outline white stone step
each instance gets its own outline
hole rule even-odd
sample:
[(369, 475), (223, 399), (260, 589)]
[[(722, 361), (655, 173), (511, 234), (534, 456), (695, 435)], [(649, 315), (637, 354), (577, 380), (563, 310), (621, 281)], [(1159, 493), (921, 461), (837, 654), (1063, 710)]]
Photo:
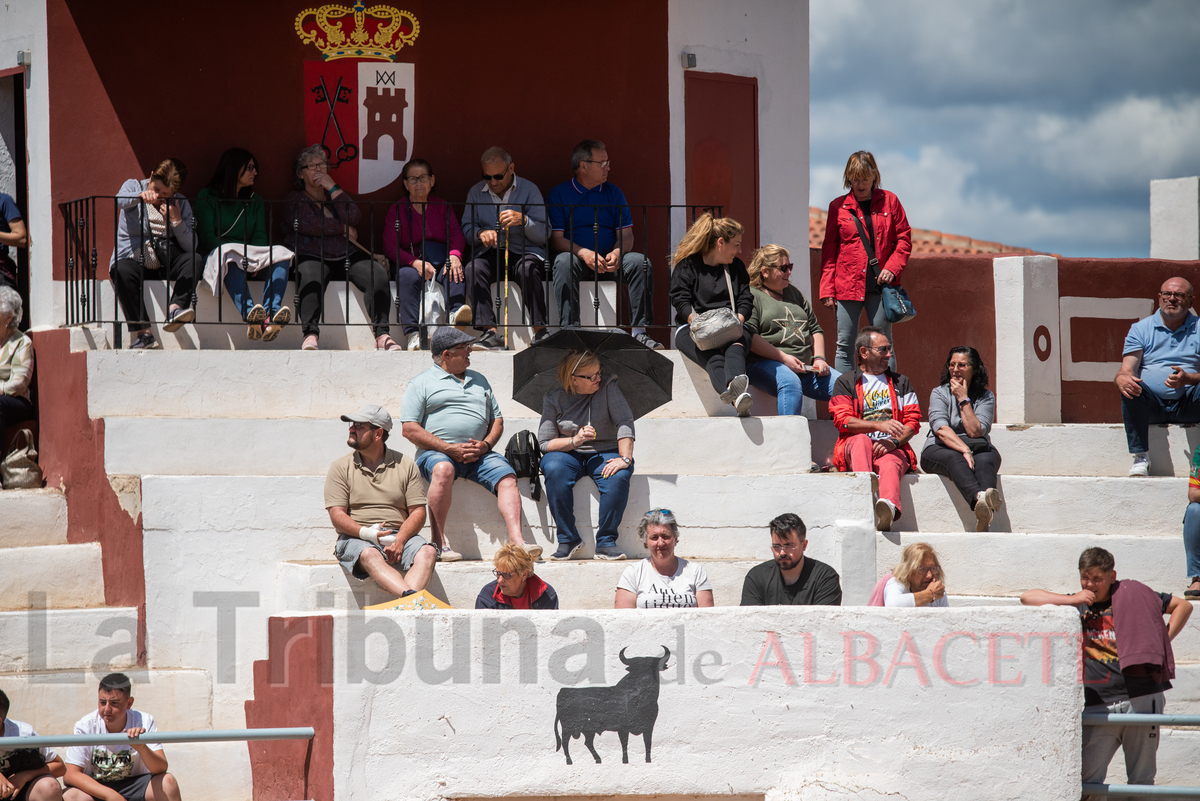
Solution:
[[(350, 576), (334, 561), (320, 563), (286, 563), (279, 566), (278, 602), (280, 609), (310, 612), (328, 608), (357, 608), (394, 600), (394, 596), (381, 591), (372, 580), (360, 581)], [(549, 561), (536, 563), (535, 573), (555, 589), (562, 609), (613, 609), (616, 587), (622, 573), (633, 562), (629, 560), (615, 562), (580, 560), (567, 563)], [(450, 564), (438, 563), (428, 591), (456, 608), (473, 609), (481, 587), (494, 580), (492, 562), (466, 561)], [(735, 606), (739, 604), (745, 573), (761, 562), (749, 560), (697, 560), (704, 568), (713, 584), (714, 599), (717, 606)]]
[(120, 670), (136, 666), (138, 610), (134, 607), (82, 609), (42, 609), (0, 612), (0, 640), (5, 646), (0, 652), (0, 673), (53, 671), (58, 670)]
[[(194, 475), (253, 476), (324, 475), (331, 462), (347, 453), (347, 424), (334, 417), (327, 419), (264, 419), (128, 417), (105, 418), (105, 470), (112, 475)], [(635, 471), (640, 474), (669, 474), (684, 470), (690, 475), (782, 475), (809, 472), (808, 419), (791, 416), (758, 419), (718, 418), (646, 418), (636, 423)], [(498, 449), (501, 453), (511, 436), (521, 430), (537, 431), (541, 418), (526, 416), (505, 419), (505, 430)], [(417, 449), (400, 434), (398, 405), (391, 409), (397, 420), (387, 445), (414, 458)], [(178, 447), (163, 447), (163, 443), (177, 443)]]
[[(90, 418), (127, 417), (230, 418), (312, 418), (335, 419), (368, 403), (379, 403), (397, 416), (407, 381), (433, 364), (428, 352), (384, 352), (325, 348), (307, 352), (283, 349), (237, 352), (201, 349), (144, 351), (100, 350), (88, 352), (88, 411)], [(671, 401), (650, 413), (649, 417), (682, 417), (735, 416), (732, 406), (721, 404), (703, 372), (693, 377), (679, 351), (662, 352), (674, 365)], [(541, 409), (531, 409), (512, 400), (512, 352), (478, 352), (472, 355), (471, 368), (483, 373), (495, 390), (504, 417), (540, 416)]]
[(43, 605), (55, 609), (102, 607), (105, 601), (101, 561), (101, 546), (97, 543), (47, 545), (6, 549), (3, 555), (4, 565), (4, 581), (0, 583), (0, 610), (21, 610)]
[(44, 545), (65, 545), (67, 541), (67, 506), (65, 497), (60, 490), (49, 489), (0, 490), (0, 548), (15, 548)]
[[(1120, 534), (1156, 535), (1176, 538), (1181, 535), (1183, 514), (1187, 504), (1187, 478), (1161, 478), (1143, 479), (1094, 477), (1000, 475), (998, 485), (1005, 502), (991, 523), (991, 532), (1034, 531), (1097, 535)], [(950, 479), (935, 475), (920, 474), (904, 476), (900, 498), (904, 515), (892, 525), (898, 531), (975, 531), (976, 517)]]

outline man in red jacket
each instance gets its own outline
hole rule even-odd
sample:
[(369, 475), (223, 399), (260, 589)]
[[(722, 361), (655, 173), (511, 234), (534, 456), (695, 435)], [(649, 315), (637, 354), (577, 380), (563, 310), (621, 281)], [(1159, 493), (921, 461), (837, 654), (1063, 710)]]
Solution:
[(828, 407), (840, 434), (834, 450), (834, 466), (841, 471), (876, 472), (879, 476), (879, 496), (874, 505), (875, 524), (879, 531), (889, 531), (893, 521), (901, 516), (900, 501), (900, 478), (917, 465), (917, 457), (908, 443), (920, 427), (921, 413), (917, 398), (908, 377), (890, 371), (888, 364), (892, 351), (891, 343), (878, 327), (865, 327), (858, 333), (855, 343), (858, 367), (851, 373), (843, 373), (835, 383)]

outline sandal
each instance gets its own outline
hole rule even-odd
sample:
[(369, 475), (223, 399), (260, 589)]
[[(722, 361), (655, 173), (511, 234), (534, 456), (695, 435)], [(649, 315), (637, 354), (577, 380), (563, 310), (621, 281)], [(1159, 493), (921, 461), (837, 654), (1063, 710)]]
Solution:
[(379, 336), (376, 340), (376, 350), (397, 351), (403, 350), (403, 348), (391, 338), (390, 334), (386, 334)]
[[(1200, 588), (1192, 589), (1188, 588), (1184, 593), (1184, 598), (1189, 598), (1200, 599)], [(1200, 583), (1200, 576), (1189, 577), (1192, 584)]]

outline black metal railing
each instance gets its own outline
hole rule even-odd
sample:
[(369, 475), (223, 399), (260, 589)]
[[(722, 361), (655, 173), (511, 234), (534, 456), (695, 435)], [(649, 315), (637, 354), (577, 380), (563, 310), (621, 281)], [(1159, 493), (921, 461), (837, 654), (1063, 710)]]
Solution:
[[(200, 240), (242, 245), (244, 258), (256, 244), (299, 251), (289, 269), (289, 278), (295, 282), (294, 309), (299, 313), (301, 287), (296, 265), (316, 259), (335, 271), (321, 280), (319, 324), (325, 324), (324, 289), (329, 280), (348, 280), (351, 266), (372, 257), (386, 266), (391, 293), (401, 266), (383, 253), (389, 238), (418, 259), (423, 250), (409, 250), (416, 231), (406, 231), (400, 220), (403, 202), (353, 201), (341, 194), (332, 200), (218, 200), (213, 231), (200, 231), (194, 214), (180, 215), (188, 224), (180, 235), (168, 225), (165, 237), (157, 241), (168, 263), (182, 253), (186, 256), (184, 274), (191, 284), (190, 306), (195, 310), (209, 252), (201, 252)], [(542, 260), (540, 271), (548, 318), (554, 298), (553, 269), (558, 252), (551, 247), (550, 213), (561, 208), (566, 222), (561, 235), (571, 248), (612, 236), (618, 261), (627, 255), (622, 230), (633, 228), (633, 245), (628, 252), (641, 254), (647, 287), (654, 287), (651, 254), (669, 265), (673, 249), (689, 224), (705, 211), (721, 214), (721, 207), (693, 205), (566, 206), (447, 202), (456, 222), (469, 219), (462, 262), (464, 266), (490, 250), (498, 261), (504, 251), (511, 265), (531, 252)], [(148, 243), (152, 237), (147, 203), (135, 197), (91, 196), (59, 204), (64, 219), (65, 299), (66, 325), (113, 325), (114, 345), (120, 348), (122, 328), (132, 323), (148, 324), (153, 321), (125, 319), (117, 297), (107, 309), (101, 299), (99, 259), (108, 253), (110, 269), (120, 259), (131, 258), (144, 268)], [(544, 224), (544, 244), (529, 243), (529, 235), (514, 240), (513, 247), (485, 247), (477, 235), (483, 230), (495, 230), (499, 242), (509, 242), (500, 223), (481, 229), (473, 223), (484, 209), (495, 218), (503, 208), (519, 211)], [(218, 229), (227, 215), (244, 220), (260, 214), (266, 218), (257, 242), (233, 242)], [(600, 273), (586, 270), (594, 287), (593, 307), (595, 326), (630, 325), (631, 302), (617, 292), (616, 320), (600, 325)], [(198, 313), (191, 325), (224, 325), (243, 322), (228, 316), (223, 310), (224, 282), (218, 278), (215, 283), (216, 312), (206, 318)], [(400, 320), (398, 292), (394, 292), (387, 325), (417, 325), (424, 341), (431, 326), (424, 318), (424, 297), (418, 305), (421, 312), (417, 321)], [(500, 326), (504, 311), (503, 273), (497, 263), (497, 289), (490, 301)], [(341, 325), (373, 326), (377, 322), (350, 323), (351, 292), (347, 291)], [(419, 214), (421, 233), (417, 248), (429, 240), (429, 213)], [(530, 326), (530, 301), (526, 299), (520, 321), (509, 321), (510, 326)], [(169, 298), (175, 281), (146, 269), (146, 280), (164, 280)], [(625, 212), (630, 225), (601, 225), (601, 216), (623, 218)], [(444, 288), (448, 286), (448, 269), (437, 272)], [(463, 276), (468, 305), (474, 300)], [(620, 280), (620, 270), (603, 278)], [(650, 323), (668, 326), (669, 319)], [(379, 290), (373, 283), (362, 291)], [(652, 291), (665, 294), (666, 285)], [(190, 249), (179, 243), (190, 239)]]

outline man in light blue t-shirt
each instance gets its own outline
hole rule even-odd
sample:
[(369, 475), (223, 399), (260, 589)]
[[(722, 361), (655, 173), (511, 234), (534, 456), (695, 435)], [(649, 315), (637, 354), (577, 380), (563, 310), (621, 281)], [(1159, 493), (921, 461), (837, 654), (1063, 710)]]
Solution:
[(1152, 423), (1200, 423), (1200, 319), (1191, 310), (1193, 291), (1191, 284), (1183, 278), (1174, 277), (1166, 280), (1158, 294), (1159, 311), (1131, 326), (1124, 345), (1122, 365), (1114, 380), (1121, 393), (1121, 404), (1129, 451), (1133, 456), (1133, 464), (1128, 475), (1142, 477), (1149, 475), (1148, 428)]
[(471, 345), (479, 339), (452, 327), (442, 327), (435, 330), (430, 340), (430, 348), (435, 364), (409, 381), (401, 406), (402, 435), (417, 447), (416, 464), (422, 476), (429, 484), (427, 499), (433, 544), (441, 561), (457, 561), (463, 557), (450, 548), (445, 538), (445, 523), (451, 503), (453, 482), (458, 478), (468, 479), (484, 487), (495, 495), (511, 541), (522, 547), (535, 559), (541, 556), (542, 546), (524, 544), (521, 526), (521, 501), (514, 470), (504, 457), (494, 451), (503, 435), (503, 420), (498, 403), (488, 381), (478, 372), (469, 369)]

